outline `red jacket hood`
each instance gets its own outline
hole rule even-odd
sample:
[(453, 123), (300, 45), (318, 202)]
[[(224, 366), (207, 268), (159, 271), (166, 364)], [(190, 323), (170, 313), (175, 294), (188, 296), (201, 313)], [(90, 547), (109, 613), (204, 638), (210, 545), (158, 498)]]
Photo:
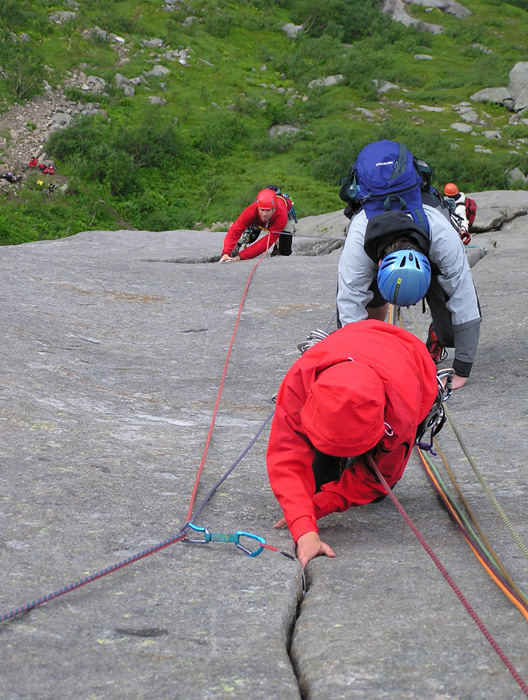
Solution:
[(376, 445), (385, 433), (384, 419), (386, 400), (383, 382), (375, 371), (364, 363), (348, 360), (331, 366), (320, 373), (309, 391), (300, 415), (303, 428), (315, 448), (327, 454), (337, 456), (353, 456), (362, 454)]

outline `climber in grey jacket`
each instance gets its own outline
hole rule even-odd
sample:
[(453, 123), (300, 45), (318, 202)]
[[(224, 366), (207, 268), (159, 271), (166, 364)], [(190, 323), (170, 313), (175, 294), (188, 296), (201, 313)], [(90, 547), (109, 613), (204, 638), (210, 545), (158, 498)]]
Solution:
[(465, 384), (472, 368), (478, 345), (481, 319), (480, 306), (463, 244), (456, 230), (439, 210), (429, 205), (423, 205), (430, 226), (428, 234), (418, 226), (409, 215), (398, 211), (385, 212), (368, 220), (363, 210), (359, 211), (351, 221), (339, 263), (337, 300), (338, 326), (370, 318), (385, 320), (389, 304), (380, 292), (376, 281), (381, 260), (391, 251), (409, 248), (419, 251), (427, 257), (431, 266), (431, 282), (425, 296), (431, 311), (432, 320), (426, 344), (433, 359), (438, 363), (445, 355), (444, 347), (455, 347), (453, 366), (455, 373), (453, 387), (458, 388)]

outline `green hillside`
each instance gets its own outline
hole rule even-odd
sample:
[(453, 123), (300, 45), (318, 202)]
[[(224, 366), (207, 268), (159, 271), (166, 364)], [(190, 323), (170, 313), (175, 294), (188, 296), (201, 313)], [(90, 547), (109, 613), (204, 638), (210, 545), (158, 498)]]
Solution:
[[(483, 123), (475, 125), (476, 136), (449, 128), (459, 118), (453, 108), (484, 87), (507, 87), (509, 72), (517, 62), (525, 60), (528, 35), (528, 2), (463, 1), (472, 14), (462, 19), (435, 9), (406, 5), (407, 12), (419, 20), (444, 26), (442, 35), (419, 31), (389, 19), (370, 0), (184, 0), (170, 3), (166, 0), (0, 0), (0, 104), (4, 114), (14, 102), (27, 103), (47, 89), (62, 87), (70, 101), (98, 103), (99, 114), (77, 117), (68, 128), (53, 133), (44, 149), (55, 162), (58, 184), (67, 183), (68, 191), (45, 195), (37, 173), (31, 171), (17, 191), (3, 198), (0, 214), (0, 242), (11, 243), (64, 236), (91, 229), (137, 228), (155, 231), (205, 227), (232, 220), (254, 197), (258, 189), (273, 182), (291, 194), (300, 217), (339, 209), (337, 180), (347, 172), (359, 149), (369, 141), (385, 138), (400, 140), (435, 167), (434, 184), (454, 180), (466, 191), (507, 188), (506, 172), (517, 166), (526, 173), (528, 125), (509, 125), (510, 113), (498, 104), (473, 104)], [(87, 92), (73, 79), (80, 74), (105, 80), (103, 93)], [(329, 87), (309, 87), (311, 81), (340, 74), (343, 80)], [(292, 40), (281, 28), (287, 23), (304, 26), (304, 33)], [(133, 82), (133, 95), (126, 96), (115, 75)], [(392, 83), (400, 88), (380, 94), (374, 81)], [(280, 125), (291, 129), (278, 136), (270, 135), (269, 128)], [(498, 130), (503, 138), (488, 140), (480, 132)], [(158, 75), (148, 75), (156, 65), (171, 71)], [(50, 16), (70, 12), (59, 25)], [(2, 130), (0, 114), (0, 133), (9, 144), (9, 134)], [(477, 145), (493, 152), (475, 152)]]

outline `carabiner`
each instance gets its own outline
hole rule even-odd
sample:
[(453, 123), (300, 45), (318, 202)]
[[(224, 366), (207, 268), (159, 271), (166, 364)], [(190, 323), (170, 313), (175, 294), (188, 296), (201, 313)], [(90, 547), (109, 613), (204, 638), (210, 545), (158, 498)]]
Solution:
[[(442, 370), (437, 373), (437, 380), (441, 397), (442, 402), (446, 401), (451, 397), (452, 391), (454, 372), (453, 368), (447, 368)], [(443, 380), (445, 379), (445, 385)]]
[[(242, 531), (237, 531), (235, 535), (237, 539), (235, 543), (238, 548), (249, 556), (254, 557), (258, 556), (264, 549), (265, 539), (255, 534), (249, 533)], [(251, 550), (241, 544), (239, 540), (240, 537), (246, 537), (254, 540), (260, 543), (258, 547), (254, 550)]]
[(196, 525), (189, 521), (185, 525), (182, 529), (183, 532), (189, 528), (195, 531), (203, 533), (203, 539), (189, 539), (185, 537), (181, 541), (189, 543), (202, 544), (207, 543), (211, 541), (211, 535), (207, 529)]

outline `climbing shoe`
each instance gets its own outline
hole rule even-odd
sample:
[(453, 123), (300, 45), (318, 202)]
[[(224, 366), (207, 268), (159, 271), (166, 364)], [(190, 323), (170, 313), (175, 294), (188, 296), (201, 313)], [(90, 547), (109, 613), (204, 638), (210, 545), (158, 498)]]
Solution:
[(426, 342), (426, 347), (435, 364), (437, 364), (443, 360), (446, 359), (448, 354), (446, 349), (441, 345), (435, 333), (433, 327), (432, 322), (429, 327), (428, 336)]

